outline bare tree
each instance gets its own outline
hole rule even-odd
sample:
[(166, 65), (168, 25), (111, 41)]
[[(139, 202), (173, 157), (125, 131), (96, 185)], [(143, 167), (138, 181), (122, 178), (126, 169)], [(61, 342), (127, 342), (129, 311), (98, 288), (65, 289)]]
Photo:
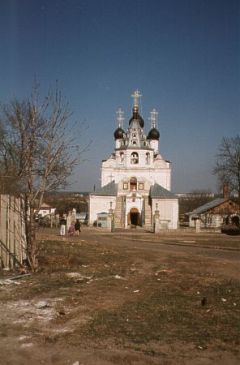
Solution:
[(202, 205), (203, 205), (209, 202), (214, 199), (214, 195), (210, 190), (202, 189), (196, 189), (194, 190), (193, 190), (189, 193), (179, 198), (179, 205), (180, 217), (188, 220), (188, 216), (186, 216), (186, 213), (190, 212), (195, 209)]
[(10, 104), (2, 106), (1, 117), (1, 127), (0, 132), (3, 137), (0, 147), (0, 163), (3, 168), (2, 176), (8, 176), (14, 179), (16, 183), (15, 188), (21, 187), (21, 192), (25, 194), (25, 213), (27, 244), (27, 254), (29, 263), (34, 271), (37, 266), (37, 256), (38, 250), (35, 236), (34, 209), (40, 209), (45, 192), (65, 187), (68, 179), (74, 168), (80, 161), (83, 150), (80, 151), (79, 140), (80, 133), (79, 126), (68, 125), (71, 115), (68, 104), (63, 97), (57, 86), (54, 91), (49, 92), (48, 96), (41, 102), (38, 92), (39, 89), (37, 85), (33, 90), (31, 97), (27, 100), (22, 101), (14, 100)]
[(238, 134), (236, 137), (230, 138), (224, 137), (219, 145), (218, 150), (216, 157), (216, 161), (215, 166), (213, 171), (215, 175), (216, 174), (221, 185), (228, 184), (230, 191), (237, 192), (239, 201), (240, 204), (240, 137)]

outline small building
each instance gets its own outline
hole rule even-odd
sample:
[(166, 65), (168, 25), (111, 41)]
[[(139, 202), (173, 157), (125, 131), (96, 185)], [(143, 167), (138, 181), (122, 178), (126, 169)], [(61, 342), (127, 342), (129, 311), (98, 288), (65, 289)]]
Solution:
[(56, 208), (54, 208), (49, 205), (45, 203), (43, 203), (40, 208), (38, 212), (38, 216), (43, 218), (44, 217), (48, 215), (52, 215), (55, 214)]
[(239, 205), (231, 199), (227, 198), (217, 198), (195, 209), (191, 212), (187, 213), (189, 217), (189, 227), (195, 227), (195, 223), (197, 219), (200, 219), (200, 223), (202, 228), (218, 228), (222, 226), (222, 224), (234, 224), (239, 225), (240, 219), (240, 212)]
[(88, 213), (86, 212), (79, 212), (81, 213), (76, 213), (76, 220), (77, 218), (80, 222), (81, 223), (87, 224), (88, 220)]
[(98, 213), (97, 216), (97, 227), (107, 228), (107, 224), (108, 214), (107, 212), (100, 212), (102, 213)]

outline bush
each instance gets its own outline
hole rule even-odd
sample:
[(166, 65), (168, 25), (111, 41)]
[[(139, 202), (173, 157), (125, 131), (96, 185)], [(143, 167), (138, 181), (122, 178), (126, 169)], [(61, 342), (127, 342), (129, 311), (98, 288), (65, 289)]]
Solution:
[(226, 225), (222, 226), (221, 231), (222, 233), (230, 235), (239, 235), (240, 233), (240, 227), (237, 226), (233, 224), (228, 224), (230, 225)]

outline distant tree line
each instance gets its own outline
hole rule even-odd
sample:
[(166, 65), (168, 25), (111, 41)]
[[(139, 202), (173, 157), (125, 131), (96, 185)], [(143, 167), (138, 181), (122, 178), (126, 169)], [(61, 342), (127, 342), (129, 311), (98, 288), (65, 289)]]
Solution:
[(83, 196), (78, 196), (78, 194), (72, 193), (70, 192), (66, 193), (62, 193), (61, 192), (52, 194), (50, 193), (46, 194), (44, 201), (53, 207), (56, 208), (56, 213), (61, 214), (66, 213), (70, 211), (74, 208), (74, 210), (75, 208), (77, 213), (83, 212), (87, 212), (88, 210), (88, 197), (87, 195)]

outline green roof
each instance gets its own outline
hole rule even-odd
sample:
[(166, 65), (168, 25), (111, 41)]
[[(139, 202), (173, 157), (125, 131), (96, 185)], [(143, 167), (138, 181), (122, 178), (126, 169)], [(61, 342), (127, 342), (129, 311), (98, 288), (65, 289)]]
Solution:
[(116, 196), (117, 194), (117, 184), (115, 184), (115, 181), (113, 181), (111, 182), (97, 190), (96, 192), (92, 193), (91, 194), (91, 195), (106, 196)]
[(174, 199), (178, 199), (177, 198), (173, 193), (168, 190), (164, 188), (160, 185), (156, 183), (151, 187), (150, 192), (151, 199), (152, 198)]

